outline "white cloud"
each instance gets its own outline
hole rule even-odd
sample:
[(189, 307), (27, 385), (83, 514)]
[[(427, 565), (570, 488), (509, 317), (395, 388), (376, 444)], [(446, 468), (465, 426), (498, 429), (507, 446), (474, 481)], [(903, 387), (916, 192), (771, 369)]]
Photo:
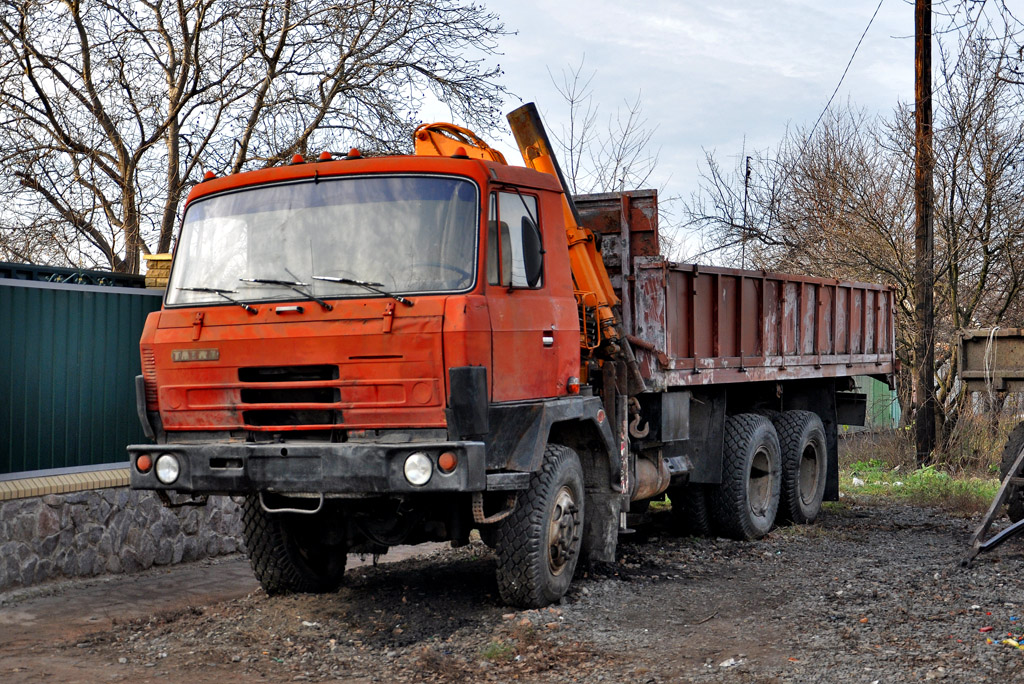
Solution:
[[(548, 69), (556, 75), (586, 55), (586, 70), (597, 72), (593, 82), (594, 95), (606, 115), (641, 91), (647, 120), (657, 127), (654, 144), (661, 148), (660, 183), (670, 178), (668, 193), (688, 195), (696, 186), (703, 148), (716, 149), (722, 156), (738, 155), (745, 137), (747, 149), (772, 147), (782, 137), (788, 125), (811, 126), (830, 96), (878, 2), (874, 0), (851, 0), (841, 3), (818, 0), (735, 0), (716, 4), (686, 0), (656, 0), (640, 3), (570, 0), (484, 0), (504, 20), (506, 28), (520, 32), (503, 40), (500, 61), (506, 72), (506, 84), (519, 98), (537, 103), (552, 130), (558, 127), (565, 108), (550, 80)], [(883, 5), (836, 98), (873, 111), (890, 112), (901, 98), (913, 96), (913, 6), (890, 0)]]

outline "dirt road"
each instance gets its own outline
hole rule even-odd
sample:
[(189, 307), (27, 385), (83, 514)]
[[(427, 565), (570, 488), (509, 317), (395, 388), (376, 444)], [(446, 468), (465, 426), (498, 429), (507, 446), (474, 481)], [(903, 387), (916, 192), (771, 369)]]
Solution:
[(478, 542), (463, 549), (430, 551), (426, 556), (350, 570), (346, 587), (332, 596), (267, 597), (256, 588), (243, 558), (112, 580), (68, 583), (19, 595), (0, 595), (0, 680), (7, 682), (273, 682), (306, 681), (385, 682), (443, 681), (610, 682), (1009, 682), (1024, 681), (1024, 651), (1001, 642), (1024, 631), (1024, 542), (1014, 541), (965, 570), (959, 566), (974, 521), (949, 518), (941, 512), (878, 502), (832, 506), (815, 526), (780, 528), (758, 543), (671, 537), (654, 525), (647, 535), (622, 542), (619, 563), (579, 577), (563, 604), (539, 611), (512, 611), (498, 602), (492, 552)]

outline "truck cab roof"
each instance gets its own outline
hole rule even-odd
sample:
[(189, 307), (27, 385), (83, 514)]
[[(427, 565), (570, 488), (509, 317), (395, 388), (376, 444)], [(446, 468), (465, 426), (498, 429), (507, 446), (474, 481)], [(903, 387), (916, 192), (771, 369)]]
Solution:
[(211, 178), (195, 186), (188, 196), (188, 202), (219, 192), (270, 183), (351, 175), (411, 173), (418, 174), (449, 174), (470, 177), (481, 183), (486, 179), (497, 183), (557, 192), (562, 192), (556, 177), (527, 168), (474, 159), (428, 156), (394, 155), (390, 156), (331, 159), (323, 161), (315, 159), (274, 167)]

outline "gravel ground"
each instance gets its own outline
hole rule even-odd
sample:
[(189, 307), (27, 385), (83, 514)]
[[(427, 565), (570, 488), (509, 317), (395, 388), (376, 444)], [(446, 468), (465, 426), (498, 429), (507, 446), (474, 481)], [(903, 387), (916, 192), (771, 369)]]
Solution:
[(663, 532), (664, 513), (646, 531), (620, 541), (619, 562), (579, 576), (561, 605), (537, 611), (509, 611), (497, 599), (493, 553), (480, 543), (396, 563), (350, 570), (345, 588), (330, 596), (267, 597), (260, 590), (231, 601), (185, 608), (131, 621), (61, 646), (56, 654), (103, 673), (104, 680), (221, 681), (476, 682), (904, 682), (938, 680), (949, 682), (1024, 682), (1024, 651), (1000, 642), (1024, 631), (1024, 539), (1013, 540), (965, 569), (959, 565), (976, 521), (954, 518), (935, 510), (850, 498), (829, 507), (814, 526), (779, 528), (757, 543), (674, 537)]

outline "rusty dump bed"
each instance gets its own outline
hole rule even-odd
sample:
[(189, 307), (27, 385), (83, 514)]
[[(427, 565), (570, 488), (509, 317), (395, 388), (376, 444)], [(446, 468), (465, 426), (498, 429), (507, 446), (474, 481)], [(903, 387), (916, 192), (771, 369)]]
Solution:
[(1016, 328), (993, 328), (989, 329), (974, 329), (958, 331), (961, 377), (969, 391), (987, 392), (992, 391), (1004, 391), (1017, 392), (1024, 391), (1024, 329)]
[(894, 369), (893, 287), (811, 277), (667, 262), (659, 256), (656, 191), (641, 192), (579, 196), (575, 200), (584, 224), (602, 237), (602, 254), (622, 303), (624, 324), (634, 347), (649, 389), (729, 383), (890, 374)]

